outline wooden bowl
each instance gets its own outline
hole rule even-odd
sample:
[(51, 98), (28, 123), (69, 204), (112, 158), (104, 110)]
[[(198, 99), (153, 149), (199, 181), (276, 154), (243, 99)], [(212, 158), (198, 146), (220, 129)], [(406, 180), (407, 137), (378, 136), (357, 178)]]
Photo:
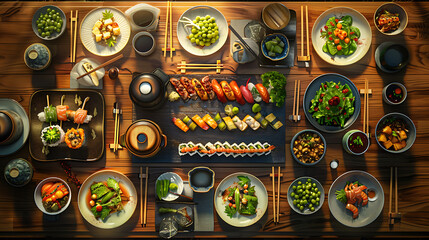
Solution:
[(269, 28), (273, 30), (280, 30), (286, 27), (288, 24), (290, 20), (290, 13), (289, 9), (282, 4), (280, 3), (272, 3), (267, 5), (266, 5), (262, 11), (262, 19), (265, 25)]

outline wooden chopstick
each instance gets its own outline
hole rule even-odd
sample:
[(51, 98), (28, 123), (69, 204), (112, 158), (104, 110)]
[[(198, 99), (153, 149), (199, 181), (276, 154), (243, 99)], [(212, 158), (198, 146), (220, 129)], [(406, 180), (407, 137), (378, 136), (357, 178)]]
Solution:
[(367, 93), (367, 81), (365, 78), (365, 85), (364, 100), (364, 106), (363, 121), (363, 132), (366, 133), (366, 116), (367, 112), (366, 114), (367, 108), (366, 109)]
[(281, 170), (279, 165), (278, 170), (278, 180), (277, 197), (277, 218), (276, 222), (279, 223), (280, 206), (280, 189), (281, 181), (280, 179), (281, 175)]
[(273, 165), (272, 167), (272, 179), (273, 195), (273, 215), (274, 223), (276, 223), (276, 208), (275, 195), (276, 197), (275, 190), (275, 169)]
[(304, 15), (303, 6), (302, 4), (301, 6), (301, 56), (304, 56), (304, 20), (303, 20), (304, 18), (303, 13)]
[(368, 136), (369, 138), (369, 83), (367, 79), (365, 79), (366, 83), (366, 91), (365, 89), (366, 97), (366, 126), (367, 130), (366, 128), (366, 133)]
[(99, 65), (98, 67), (94, 68), (90, 71), (89, 71), (86, 73), (76, 78), (79, 79), (92, 73), (103, 67), (108, 65), (122, 58), (123, 56), (123, 54), (121, 54), (115, 57), (116, 58), (111, 59), (108, 61), (104, 63)]
[(143, 192), (142, 185), (143, 187), (142, 180), (142, 167), (140, 167), (140, 172), (139, 176), (140, 182), (140, 222), (143, 228), (144, 225), (143, 214), (143, 206), (142, 202), (143, 198)]
[(292, 115), (293, 119), (291, 120), (295, 120), (296, 110), (296, 102), (297, 88), (297, 84), (298, 80), (295, 80), (294, 90), (294, 94), (293, 107), (293, 113)]
[(397, 172), (397, 167), (395, 167), (395, 213), (398, 213), (398, 181), (397, 177), (398, 179)]
[(171, 1), (169, 6), (170, 12), (170, 20), (169, 18), (170, 24), (169, 23), (170, 27), (170, 32), (169, 36), (170, 42), (170, 58), (173, 59), (173, 39), (172, 41), (173, 36), (172, 29), (173, 29), (172, 18), (172, 3)]
[(169, 17), (169, 11), (170, 7), (169, 9), (170, 2), (168, 0), (167, 5), (166, 22), (165, 32), (164, 45), (164, 57), (166, 57), (167, 47), (167, 39), (168, 33)]
[(148, 180), (149, 174), (148, 176), (149, 167), (146, 167), (145, 184), (145, 190), (144, 207), (144, 214), (143, 223), (144, 227), (146, 226), (147, 222), (147, 201), (148, 185)]
[(393, 167), (390, 167), (390, 183), (389, 194), (390, 192), (389, 197), (389, 217), (390, 219), (390, 214), (392, 213), (391, 209), (392, 203), (392, 199), (393, 191), (392, 193), (393, 187)]
[(193, 67), (180, 66), (176, 68), (181, 69), (220, 69), (224, 67), (209, 67), (211, 66), (205, 67), (206, 66), (202, 67), (195, 66)]
[(198, 64), (200, 63), (192, 64), (187, 64), (189, 63), (185, 64), (179, 63), (176, 65), (181, 66), (222, 66), (222, 68), (224, 64)]
[(306, 35), (307, 51), (307, 56), (310, 56), (309, 38), (309, 28), (308, 23), (309, 25), (308, 16), (308, 6), (306, 6)]
[(77, 62), (76, 61), (76, 39), (77, 31), (78, 15), (78, 10), (76, 10), (75, 24), (74, 33), (73, 51), (73, 63)]
[(73, 24), (73, 9), (70, 14), (70, 62), (73, 63), (73, 26), (72, 28)]
[[(299, 112), (299, 105), (300, 103), (299, 104), (300, 99), (299, 101), (300, 97), (300, 80), (298, 80), (297, 93), (296, 109), (296, 115), (298, 118)], [(298, 119), (297, 120), (298, 122)]]

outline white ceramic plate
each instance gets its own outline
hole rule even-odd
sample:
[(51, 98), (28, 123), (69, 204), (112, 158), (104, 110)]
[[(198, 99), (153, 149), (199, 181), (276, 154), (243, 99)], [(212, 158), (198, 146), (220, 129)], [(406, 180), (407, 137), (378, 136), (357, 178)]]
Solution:
[(219, 29), (219, 39), (213, 44), (208, 47), (204, 47), (202, 48), (191, 42), (187, 37), (190, 33), (191, 27), (188, 27), (188, 31), (185, 27), (185, 23), (178, 22), (177, 29), (177, 34), (180, 45), (188, 52), (194, 55), (199, 56), (207, 56), (212, 54), (216, 52), (223, 47), (227, 39), (229, 30), (227, 21), (223, 14), (215, 8), (208, 6), (196, 6), (187, 10), (181, 15), (179, 19), (186, 17), (193, 20), (198, 16), (204, 16), (209, 15), (215, 18)]
[[(375, 177), (368, 173), (363, 171), (357, 170), (353, 170), (345, 173), (338, 177), (332, 184), (329, 191), (328, 196), (328, 203), (331, 214), (341, 223), (349, 227), (363, 227), (371, 223), (377, 219), (383, 209), (384, 203), (384, 194), (383, 189), (381, 185)], [(369, 201), (367, 205), (358, 207), (359, 215), (356, 219), (353, 219), (351, 211), (345, 208), (346, 205), (336, 199), (336, 195), (335, 192), (344, 188), (347, 182), (354, 182), (359, 180), (359, 183), (365, 185), (369, 189), (373, 189), (376, 193), (376, 197), (375, 201)]]
[(92, 82), (92, 81), (88, 75), (78, 80), (79, 79), (76, 78), (85, 73), (85, 71), (82, 66), (84, 62), (88, 62), (95, 68), (99, 66), (101, 64), (96, 59), (92, 58), (84, 58), (73, 67), (70, 73), (70, 83), (71, 81), (70, 87), (73, 88), (87, 88), (102, 89), (103, 83), (103, 78), (105, 74), (105, 69), (103, 68), (98, 69), (96, 72), (99, 82), (99, 86), (94, 86)]
[[(328, 10), (324, 12), (318, 17), (313, 26), (312, 33), (312, 43), (313, 47), (319, 56), (325, 61), (331, 64), (340, 66), (344, 66), (352, 64), (358, 61), (363, 58), (370, 48), (372, 39), (372, 35), (371, 28), (366, 18), (362, 14), (355, 10), (351, 8), (345, 7), (335, 7)], [(346, 15), (350, 15), (354, 21), (352, 25), (360, 29), (361, 35), (358, 41), (358, 47), (355, 53), (351, 55), (345, 56), (333, 56), (328, 53), (323, 52), (322, 48), (326, 41), (322, 38), (320, 31), (325, 25), (328, 19), (334, 16), (338, 18), (345, 16)]]
[[(101, 56), (111, 56), (121, 51), (127, 44), (130, 38), (131, 30), (130, 24), (124, 14), (119, 10), (115, 8), (107, 7), (100, 7), (102, 8), (97, 8), (89, 12), (81, 22), (80, 35), (81, 41), (84, 47), (90, 52), (96, 55)], [(117, 42), (114, 47), (109, 47), (103, 40), (97, 43), (93, 34), (92, 33), (92, 29), (96, 21), (103, 17), (102, 13), (106, 10), (112, 11), (114, 17), (120, 28), (121, 33), (116, 40)]]
[[(160, 180), (166, 180), (166, 179), (170, 181), (170, 183), (174, 183), (178, 185), (178, 189), (177, 189), (176, 193), (181, 194), (182, 194), (184, 186), (183, 181), (179, 175), (175, 173), (171, 172), (167, 172), (162, 174), (157, 178), (157, 179), (155, 183), (155, 190), (156, 188), (156, 182), (158, 182)], [(167, 196), (162, 198), (162, 200), (167, 201), (172, 201), (176, 200), (179, 196), (175, 195), (171, 193), (168, 193)]]
[[(217, 213), (222, 219), (224, 221), (232, 226), (237, 227), (246, 227), (251, 225), (255, 223), (260, 220), (265, 213), (267, 209), (268, 205), (268, 196), (267, 191), (263, 183), (256, 177), (248, 173), (240, 172), (229, 175), (220, 182), (215, 192), (214, 199), (214, 203)], [(256, 214), (248, 216), (244, 215), (241, 215), (237, 213), (231, 218), (224, 212), (226, 204), (222, 198), (222, 193), (223, 191), (239, 181), (237, 176), (247, 176), (250, 180), (251, 186), (255, 186), (255, 194), (258, 199), (258, 203), (256, 211)]]
[[(121, 173), (113, 170), (101, 170), (89, 176), (84, 182), (81, 187), (79, 191), (78, 198), (78, 206), (81, 214), (87, 222), (96, 227), (104, 229), (110, 229), (115, 228), (120, 226), (129, 220), (133, 214), (135, 210), (138, 201), (137, 192), (133, 184), (128, 177)], [(123, 206), (123, 210), (111, 214), (103, 221), (99, 219), (95, 218), (90, 209), (87, 202), (87, 195), (90, 190), (90, 186), (95, 182), (101, 182), (106, 181), (109, 177), (114, 179), (119, 182), (121, 188), (128, 192), (130, 197), (130, 201)]]

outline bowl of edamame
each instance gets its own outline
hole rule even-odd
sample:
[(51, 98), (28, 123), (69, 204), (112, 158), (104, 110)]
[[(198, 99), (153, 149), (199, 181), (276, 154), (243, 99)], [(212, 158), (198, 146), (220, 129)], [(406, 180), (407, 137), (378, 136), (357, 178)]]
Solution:
[(219, 51), (225, 43), (227, 39), (229, 30), (228, 29), (228, 25), (226, 19), (222, 13), (213, 7), (207, 6), (196, 6), (187, 10), (180, 16), (177, 27), (177, 34), (180, 45), (188, 52), (197, 56), (207, 56)]
[(288, 202), (292, 209), (296, 212), (303, 215), (308, 215), (312, 214), (316, 212), (320, 209), (324, 202), (325, 195), (323, 187), (320, 182), (313, 178), (304, 176), (306, 177), (301, 177), (294, 180), (289, 187), (287, 196)]
[(32, 28), (36, 35), (42, 39), (47, 40), (53, 40), (57, 38), (63, 34), (66, 28), (66, 23), (67, 21), (66, 16), (63, 11), (59, 8), (55, 6), (51, 5), (47, 5), (38, 9), (33, 16), (32, 23)]

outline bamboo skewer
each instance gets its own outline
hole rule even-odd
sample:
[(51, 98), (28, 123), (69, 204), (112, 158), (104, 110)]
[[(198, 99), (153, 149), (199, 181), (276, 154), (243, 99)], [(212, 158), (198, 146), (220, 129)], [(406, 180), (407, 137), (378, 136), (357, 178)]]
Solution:
[(166, 24), (165, 30), (164, 45), (164, 57), (166, 57), (167, 47), (167, 37), (168, 33), (169, 17), (169, 11), (170, 7), (169, 9), (170, 2), (168, 0), (167, 5), (166, 22), (165, 20)]
[(98, 70), (99, 69), (104, 67), (122, 58), (123, 56), (123, 54), (121, 54), (111, 59), (104, 63), (99, 65), (99, 66), (94, 68), (90, 71), (89, 71), (82, 75), (76, 78), (79, 79), (88, 75)]
[(278, 180), (277, 197), (277, 218), (276, 222), (279, 223), (280, 206), (280, 192), (281, 178), (280, 180), (281, 174), (281, 169), (279, 165), (278, 170)]
[[(90, 98), (91, 97), (86, 97), (84, 100), (83, 104), (81, 109), (84, 110), (85, 106), (88, 100), (89, 102)], [(80, 126), (80, 122), (77, 127), (78, 130)]]
[(276, 223), (276, 208), (275, 195), (276, 197), (275, 190), (275, 169), (273, 165), (272, 167), (272, 180), (273, 196), (273, 209), (274, 223)]
[[(65, 95), (62, 95), (60, 102), (60, 105), (63, 105), (64, 103)], [(60, 121), (60, 127), (62, 130), (62, 125), (63, 121)]]
[(149, 167), (146, 167), (145, 184), (145, 190), (144, 207), (144, 214), (143, 223), (144, 227), (146, 227), (147, 219), (147, 201), (148, 185), (148, 180), (149, 174), (148, 176)]

